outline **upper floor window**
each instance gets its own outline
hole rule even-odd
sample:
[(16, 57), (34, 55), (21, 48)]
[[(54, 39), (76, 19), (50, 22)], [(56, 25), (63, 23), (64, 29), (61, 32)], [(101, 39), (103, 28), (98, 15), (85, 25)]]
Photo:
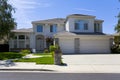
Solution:
[(43, 25), (37, 25), (37, 32), (43, 32)]
[(88, 23), (84, 23), (84, 30), (88, 30)]
[(50, 32), (57, 32), (57, 24), (53, 24), (55, 25), (50, 25)]
[(79, 30), (79, 23), (75, 23), (75, 30)]
[(94, 26), (94, 30), (95, 32), (99, 32), (100, 30), (100, 24), (99, 23), (95, 23)]
[(88, 21), (86, 20), (76, 20), (74, 25), (75, 25), (74, 29), (76, 30), (80, 30), (85, 29), (83, 30), (88, 30)]

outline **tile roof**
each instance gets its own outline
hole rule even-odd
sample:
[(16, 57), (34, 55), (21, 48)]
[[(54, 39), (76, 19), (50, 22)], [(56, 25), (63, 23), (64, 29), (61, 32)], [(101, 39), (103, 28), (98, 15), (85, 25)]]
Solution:
[(92, 16), (90, 17), (96, 17), (91, 15), (90, 15), (78, 14), (70, 14), (72, 15), (68, 15), (67, 17), (72, 16), (90, 16), (88, 17)]
[(78, 35), (106, 35), (106, 34), (99, 32), (70, 32)]
[(95, 21), (102, 22), (104, 22), (104, 20), (96, 19), (95, 20)]
[(27, 33), (33, 32), (33, 28), (27, 28), (29, 29), (23, 28), (21, 29), (12, 30), (12, 32), (27, 32), (25, 33), (29, 32)]
[(70, 36), (68, 35), (72, 36), (71, 35), (75, 36), (76, 34), (66, 31), (61, 31), (63, 32), (59, 32), (54, 35), (62, 35), (60, 36), (65, 35)]
[(43, 20), (34, 21), (31, 23), (65, 23), (65, 20), (67, 19), (63, 18), (55, 18), (51, 19)]
[(64, 31), (62, 32), (57, 33), (54, 35), (62, 35), (60, 36), (65, 35), (69, 35), (67, 36), (71, 35), (69, 36), (81, 35), (107, 35), (103, 33), (96, 33), (92, 32), (94, 33), (87, 32), (89, 33), (77, 32), (70, 32)]

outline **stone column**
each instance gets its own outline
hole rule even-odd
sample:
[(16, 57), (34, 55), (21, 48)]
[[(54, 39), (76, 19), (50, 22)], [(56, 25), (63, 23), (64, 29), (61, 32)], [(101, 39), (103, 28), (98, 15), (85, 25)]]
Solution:
[(24, 42), (25, 40), (24, 44), (24, 48), (26, 48), (26, 36), (28, 35), (25, 35), (25, 39)]
[(17, 40), (16, 38), (17, 42), (17, 48), (19, 48), (19, 35), (17, 35)]
[(61, 58), (62, 54), (60, 50), (56, 50), (54, 54), (54, 64), (57, 65), (61, 65), (62, 61), (61, 63)]
[(47, 36), (45, 34), (44, 36), (44, 48), (47, 48), (46, 43), (47, 45), (46, 40)]

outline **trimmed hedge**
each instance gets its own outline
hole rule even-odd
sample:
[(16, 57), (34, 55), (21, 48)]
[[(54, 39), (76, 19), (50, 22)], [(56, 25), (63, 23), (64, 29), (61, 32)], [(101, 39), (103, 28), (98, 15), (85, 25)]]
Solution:
[(20, 51), (22, 52), (20, 53), (25, 54), (30, 54), (32, 52), (30, 50), (26, 49)]
[(120, 53), (120, 45), (115, 44), (115, 45), (112, 46), (111, 51), (113, 53)]
[(21, 58), (25, 55), (23, 54), (12, 52), (3, 52), (1, 53), (0, 54), (0, 60), (10, 59)]

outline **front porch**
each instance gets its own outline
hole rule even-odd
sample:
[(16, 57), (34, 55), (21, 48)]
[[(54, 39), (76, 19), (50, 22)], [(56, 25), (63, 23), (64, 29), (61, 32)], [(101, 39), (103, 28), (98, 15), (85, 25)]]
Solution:
[(8, 50), (18, 52), (24, 49), (28, 49), (31, 50), (30, 45), (30, 37), (27, 35), (16, 35), (15, 38), (10, 40), (9, 43), (9, 47), (10, 49)]
[(10, 49), (8, 50), (18, 52), (24, 49), (27, 49), (31, 51), (32, 53), (34, 48), (35, 52), (42, 52), (46, 49), (49, 49), (49, 46), (52, 45), (53, 45), (53, 38), (52, 37), (48, 37), (47, 35), (47, 37), (43, 35), (30, 36), (29, 34), (29, 36), (25, 35), (18, 35), (13, 39), (12, 39), (9, 41)]

